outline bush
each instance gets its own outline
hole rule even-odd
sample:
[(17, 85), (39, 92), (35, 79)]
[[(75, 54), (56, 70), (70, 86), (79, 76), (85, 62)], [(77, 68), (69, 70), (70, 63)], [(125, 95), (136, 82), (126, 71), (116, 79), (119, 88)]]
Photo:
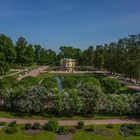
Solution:
[(5, 126), (7, 124), (4, 122), (0, 122), (0, 126)]
[(47, 121), (49, 122), (45, 124), (44, 127), (45, 130), (52, 131), (54, 132), (57, 131), (58, 127), (58, 122), (54, 120), (49, 120), (51, 121)]
[(64, 89), (72, 89), (77, 88), (77, 86), (79, 82), (79, 80), (77, 78), (73, 77), (65, 77), (62, 81), (62, 85)]
[(17, 126), (16, 121), (12, 121), (9, 125), (10, 127), (14, 127)]
[(127, 127), (126, 125), (121, 125), (120, 129), (120, 133), (121, 135), (126, 137), (130, 135), (130, 131)]
[(66, 127), (62, 126), (60, 126), (57, 131), (57, 132), (59, 135), (63, 135), (68, 134), (68, 129)]
[(84, 126), (84, 122), (83, 121), (79, 121), (77, 124), (77, 127), (78, 129), (82, 129)]
[(83, 83), (91, 83), (96, 86), (101, 86), (101, 85), (98, 79), (97, 79), (93, 77), (84, 77), (82, 84)]
[(112, 127), (113, 129), (113, 125), (112, 124), (108, 124), (107, 126), (106, 124), (106, 127), (111, 129)]
[(24, 128), (27, 130), (32, 128), (32, 124), (30, 123), (26, 123)]
[(33, 124), (32, 128), (35, 129), (40, 129), (41, 125), (40, 127), (40, 123), (37, 122)]
[(76, 129), (73, 127), (68, 129), (71, 134), (72, 132), (72, 134), (76, 132)]
[(30, 86), (37, 85), (39, 81), (38, 78), (30, 76), (23, 78), (22, 80), (18, 82), (18, 85), (21, 85), (25, 87)]
[(5, 130), (5, 132), (9, 134), (13, 134), (17, 132), (17, 130), (16, 126), (8, 126)]
[(114, 79), (108, 78), (103, 78), (101, 81), (102, 88), (105, 93), (115, 93), (113, 94), (118, 93), (119, 93), (121, 85), (119, 81)]
[(88, 131), (94, 131), (95, 129), (95, 125), (90, 125), (88, 129)]
[(4, 89), (12, 87), (16, 82), (16, 79), (15, 79), (11, 77), (6, 78), (8, 77), (6, 77), (0, 80), (0, 89)]
[(53, 77), (48, 77), (44, 79), (43, 80), (41, 84), (42, 85), (49, 89), (51, 89), (57, 87), (57, 80)]

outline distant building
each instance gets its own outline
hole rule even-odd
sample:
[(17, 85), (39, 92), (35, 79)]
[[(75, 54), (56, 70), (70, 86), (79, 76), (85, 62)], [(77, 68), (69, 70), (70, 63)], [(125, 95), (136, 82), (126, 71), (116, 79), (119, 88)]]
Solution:
[(65, 58), (66, 59), (61, 59), (60, 64), (60, 66), (61, 70), (71, 72), (73, 72), (75, 68), (76, 64), (76, 63), (75, 59), (71, 59)]

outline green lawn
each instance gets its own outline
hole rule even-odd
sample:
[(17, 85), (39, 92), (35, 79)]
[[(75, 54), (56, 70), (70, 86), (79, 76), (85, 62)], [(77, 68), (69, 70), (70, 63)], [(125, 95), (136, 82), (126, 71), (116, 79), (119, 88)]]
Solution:
[(0, 117), (11, 118), (18, 118), (33, 119), (53, 119), (51, 118), (58, 120), (80, 120), (95, 119), (100, 119), (98, 120), (103, 119), (108, 119), (123, 118), (127, 118), (127, 116), (106, 116), (102, 115), (86, 116), (74, 116), (70, 117), (66, 116), (57, 116), (46, 114), (41, 115), (43, 116), (31, 115), (33, 116), (29, 115), (21, 116), (22, 115), (11, 112), (8, 112), (0, 111)]
[[(74, 133), (71, 140), (140, 140), (140, 136), (134, 136), (124, 137), (120, 136), (118, 132), (119, 128), (120, 125), (114, 125), (114, 128), (112, 129), (106, 128), (106, 126), (96, 126), (96, 129), (104, 129), (111, 132), (113, 134), (110, 136), (97, 135), (84, 131), (86, 130), (76, 130), (76, 131), (75, 135)], [(18, 132), (16, 134), (12, 134), (10, 135), (5, 133), (3, 128), (1, 131), (0, 129), (0, 140), (56, 140), (57, 134), (56, 134), (52, 132), (45, 131), (40, 133), (41, 134), (26, 134), (22, 131), (22, 127), (24, 126), (18, 126)]]
[(0, 130), (0, 140), (55, 140), (56, 134), (52, 132), (44, 132), (46, 131), (39, 133), (41, 134), (33, 134), (35, 135), (29, 134), (24, 134), (24, 132), (22, 130), (22, 126), (18, 126), (18, 132), (15, 134), (7, 134), (4, 132), (4, 128), (3, 130)]
[(118, 130), (119, 132), (119, 125), (114, 125), (114, 128), (112, 129), (106, 128), (106, 126), (96, 126), (96, 128), (101, 128), (112, 132), (113, 135), (111, 136), (105, 136), (97, 135), (90, 133), (87, 132), (83, 130), (78, 131), (73, 135), (72, 140), (140, 140), (140, 136), (136, 136), (122, 137), (123, 136), (119, 135)]

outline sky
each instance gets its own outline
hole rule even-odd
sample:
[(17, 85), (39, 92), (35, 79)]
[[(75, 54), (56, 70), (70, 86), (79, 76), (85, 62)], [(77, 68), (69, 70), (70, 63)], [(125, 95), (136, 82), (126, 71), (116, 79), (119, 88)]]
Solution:
[(84, 49), (92, 45), (103, 44), (119, 40), (117, 39), (125, 37), (131, 34), (135, 34), (140, 33), (140, 0), (0, 0), (0, 32), (9, 36), (15, 42), (17, 41), (18, 37), (22, 36), (27, 39), (28, 43), (35, 44), (39, 44), (43, 47), (50, 48), (54, 50), (58, 50), (60, 46), (64, 46), (65, 45), (69, 46), (78, 47)]

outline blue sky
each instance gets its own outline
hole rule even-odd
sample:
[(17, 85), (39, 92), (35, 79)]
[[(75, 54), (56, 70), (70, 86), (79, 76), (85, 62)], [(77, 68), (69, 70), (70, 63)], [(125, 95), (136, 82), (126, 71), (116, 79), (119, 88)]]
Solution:
[(29, 43), (36, 44), (40, 44), (44, 47), (51, 48), (57, 51), (59, 47), (63, 45), (67, 45), (76, 47), (80, 47), (81, 49), (86, 48), (91, 45), (102, 44), (107, 43), (111, 41), (117, 41), (119, 38), (127, 36), (129, 34), (134, 34), (140, 32), (140, 0), (0, 0), (0, 32), (10, 36), (13, 40), (15, 42), (19, 36), (24, 36)]

